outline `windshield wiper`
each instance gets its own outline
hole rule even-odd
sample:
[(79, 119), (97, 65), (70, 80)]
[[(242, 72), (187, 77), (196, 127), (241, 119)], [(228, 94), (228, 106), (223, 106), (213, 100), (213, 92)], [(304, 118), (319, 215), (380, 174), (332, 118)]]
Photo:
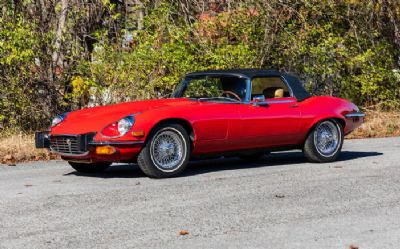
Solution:
[(220, 96), (218, 97), (213, 97), (199, 98), (196, 100), (201, 101), (209, 101), (215, 100), (219, 101), (217, 100), (224, 101), (237, 102), (241, 102), (238, 100), (226, 97)]

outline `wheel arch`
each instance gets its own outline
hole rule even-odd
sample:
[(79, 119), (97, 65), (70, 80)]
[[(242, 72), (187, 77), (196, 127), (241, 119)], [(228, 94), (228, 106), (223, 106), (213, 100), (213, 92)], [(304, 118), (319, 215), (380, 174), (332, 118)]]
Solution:
[(168, 118), (160, 120), (153, 125), (148, 134), (149, 134), (146, 138), (145, 143), (147, 143), (149, 138), (150, 138), (150, 135), (153, 134), (160, 125), (169, 124), (178, 124), (182, 126), (184, 128), (188, 135), (190, 140), (192, 149), (193, 149), (194, 144), (195, 140), (195, 133), (194, 129), (192, 125), (188, 120), (181, 118)]
[(305, 139), (306, 139), (316, 126), (319, 123), (326, 120), (333, 120), (339, 123), (343, 129), (344, 131), (346, 124), (345, 120), (339, 117), (335, 116), (331, 116), (329, 117), (325, 117), (318, 119), (314, 120), (314, 121), (310, 127), (308, 128), (307, 133), (305, 137)]

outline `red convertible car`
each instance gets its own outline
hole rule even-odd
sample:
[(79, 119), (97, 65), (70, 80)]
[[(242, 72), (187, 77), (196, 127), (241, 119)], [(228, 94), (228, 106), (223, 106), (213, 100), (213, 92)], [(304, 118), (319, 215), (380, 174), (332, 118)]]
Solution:
[(244, 159), (255, 159), (271, 151), (294, 149), (302, 149), (306, 158), (312, 162), (331, 162), (338, 158), (342, 147), (344, 136), (362, 124), (364, 116), (354, 104), (344, 99), (328, 96), (311, 96), (303, 87), (297, 77), (277, 71), (257, 69), (244, 69), (240, 70), (213, 70), (187, 74), (171, 98), (123, 103), (107, 106), (94, 107), (59, 115), (52, 122), (51, 132), (36, 132), (36, 148), (48, 148), (57, 153), (77, 171), (87, 173), (92, 173), (104, 170), (114, 162), (137, 162), (141, 170), (150, 177), (158, 178), (176, 176), (184, 170), (191, 158), (214, 155), (238, 156)]

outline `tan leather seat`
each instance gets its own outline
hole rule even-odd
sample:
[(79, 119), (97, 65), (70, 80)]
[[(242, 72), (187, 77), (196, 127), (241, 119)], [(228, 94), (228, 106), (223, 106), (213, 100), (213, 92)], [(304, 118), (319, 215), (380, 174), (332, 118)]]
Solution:
[(281, 87), (280, 89), (275, 90), (274, 98), (283, 98), (284, 96), (284, 91)]
[(282, 88), (278, 87), (270, 87), (263, 90), (263, 94), (265, 98), (280, 98), (284, 97), (284, 90)]

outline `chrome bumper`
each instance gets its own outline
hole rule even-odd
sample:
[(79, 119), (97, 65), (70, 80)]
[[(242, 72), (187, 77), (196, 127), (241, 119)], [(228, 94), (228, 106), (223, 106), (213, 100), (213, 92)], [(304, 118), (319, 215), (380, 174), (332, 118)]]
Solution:
[(356, 118), (365, 117), (365, 114), (361, 112), (350, 112), (352, 113), (348, 113), (344, 115), (346, 118)]

